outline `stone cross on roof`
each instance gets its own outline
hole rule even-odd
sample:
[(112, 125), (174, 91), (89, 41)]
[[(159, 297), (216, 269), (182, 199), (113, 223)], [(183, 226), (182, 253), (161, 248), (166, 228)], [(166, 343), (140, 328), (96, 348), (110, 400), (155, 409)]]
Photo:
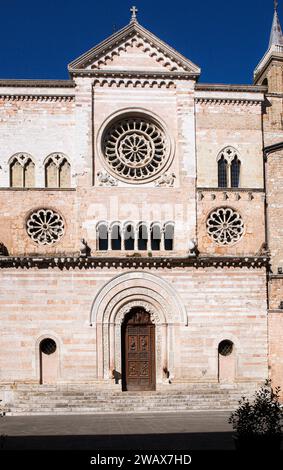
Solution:
[(278, 0), (274, 0), (274, 9), (277, 10), (278, 6)]
[(137, 10), (136, 6), (132, 6), (132, 8), (130, 10), (132, 14), (131, 21), (132, 23), (132, 21), (136, 21), (137, 17), (138, 9)]

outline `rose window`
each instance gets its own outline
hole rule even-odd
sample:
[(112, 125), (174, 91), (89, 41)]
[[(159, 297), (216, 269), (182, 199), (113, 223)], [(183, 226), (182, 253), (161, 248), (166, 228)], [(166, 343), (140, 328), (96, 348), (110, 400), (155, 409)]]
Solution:
[(213, 240), (218, 244), (223, 245), (228, 245), (236, 242), (242, 237), (244, 229), (243, 221), (240, 215), (231, 208), (219, 208), (211, 213), (207, 220), (207, 229), (208, 233)]
[(105, 160), (109, 167), (109, 170), (119, 178), (125, 180), (130, 180), (137, 182), (151, 179), (156, 174), (165, 166), (168, 158), (168, 150), (169, 146), (164, 132), (158, 125), (146, 119), (135, 117), (137, 118), (126, 118), (117, 122), (107, 130), (103, 140), (103, 151)]
[(27, 232), (33, 241), (41, 245), (50, 245), (55, 243), (60, 240), (64, 233), (64, 223), (62, 218), (59, 214), (55, 212), (50, 209), (41, 209), (31, 214), (27, 222)]

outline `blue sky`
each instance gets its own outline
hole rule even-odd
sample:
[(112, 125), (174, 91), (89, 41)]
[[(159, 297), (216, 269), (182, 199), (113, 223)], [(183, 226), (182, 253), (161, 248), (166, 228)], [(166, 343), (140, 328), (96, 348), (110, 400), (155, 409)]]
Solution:
[[(119, 29), (127, 24), (130, 18), (129, 8), (134, 4), (139, 8), (138, 19), (141, 24), (202, 68), (201, 82), (220, 83), (251, 83), (253, 70), (267, 48), (273, 15), (273, 0), (157, 0), (104, 0), (49, 0), (45, 2), (37, 0), (1, 0), (0, 5), (1, 24), (0, 33), (0, 78), (68, 79), (67, 64), (87, 50), (112, 34), (114, 28)], [(279, 16), (283, 25), (283, 0), (279, 0)]]

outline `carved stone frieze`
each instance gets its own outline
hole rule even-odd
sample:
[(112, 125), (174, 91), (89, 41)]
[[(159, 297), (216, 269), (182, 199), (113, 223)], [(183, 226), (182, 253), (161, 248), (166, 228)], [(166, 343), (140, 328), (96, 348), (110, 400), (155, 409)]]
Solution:
[(104, 170), (102, 170), (97, 173), (98, 180), (99, 182), (99, 186), (107, 186), (105, 187), (113, 186), (117, 186), (118, 184), (117, 180), (110, 175)]
[(176, 176), (174, 173), (168, 174), (170, 173), (164, 173), (161, 177), (156, 180), (155, 185), (157, 187), (173, 187), (175, 182)]

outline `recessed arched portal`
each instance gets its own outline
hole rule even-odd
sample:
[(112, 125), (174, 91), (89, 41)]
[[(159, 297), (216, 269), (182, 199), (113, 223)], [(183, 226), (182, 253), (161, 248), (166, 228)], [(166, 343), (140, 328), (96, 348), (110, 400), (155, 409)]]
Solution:
[(167, 281), (152, 273), (136, 271), (121, 274), (113, 278), (104, 285), (97, 294), (93, 303), (90, 318), (90, 323), (95, 329), (97, 370), (97, 379), (105, 382), (118, 383), (122, 375), (122, 325), (128, 313), (135, 308), (143, 309), (149, 314), (151, 323), (155, 326), (155, 373), (156, 387), (168, 380), (168, 376), (174, 376), (175, 358), (176, 351), (175, 344), (175, 339), (180, 329), (189, 324), (186, 310), (175, 288)]
[(155, 372), (155, 325), (151, 320), (150, 315), (144, 308), (134, 307), (130, 311), (125, 317), (121, 328), (122, 350), (122, 390), (129, 391), (135, 390), (139, 391), (150, 390), (155, 390), (156, 375)]

